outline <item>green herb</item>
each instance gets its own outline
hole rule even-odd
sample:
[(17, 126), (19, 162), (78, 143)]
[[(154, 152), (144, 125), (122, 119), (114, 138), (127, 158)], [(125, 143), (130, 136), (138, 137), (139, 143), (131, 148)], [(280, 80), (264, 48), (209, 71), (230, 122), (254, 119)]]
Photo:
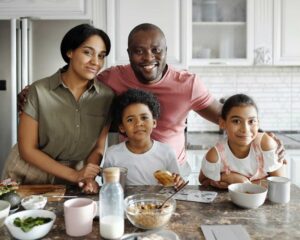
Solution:
[(13, 222), (16, 227), (20, 227), (24, 232), (29, 232), (32, 228), (36, 226), (45, 224), (51, 221), (52, 219), (53, 218), (36, 217), (37, 218), (29, 217), (22, 220), (18, 217), (16, 218), (15, 218), (14, 222)]
[(0, 196), (1, 196), (9, 192), (13, 192), (11, 191), (15, 192), (16, 187), (14, 186), (9, 185), (5, 186), (0, 186)]

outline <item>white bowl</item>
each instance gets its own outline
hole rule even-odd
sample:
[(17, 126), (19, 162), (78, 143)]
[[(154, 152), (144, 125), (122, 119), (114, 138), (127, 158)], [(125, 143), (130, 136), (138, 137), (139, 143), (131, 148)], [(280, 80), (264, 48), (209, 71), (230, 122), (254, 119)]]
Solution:
[[(5, 221), (5, 224), (11, 234), (14, 238), (25, 240), (29, 240), (38, 239), (43, 237), (48, 234), (48, 233), (51, 229), (56, 218), (56, 216), (53, 212), (46, 210), (25, 210), (13, 214), (7, 217)], [(33, 227), (30, 231), (26, 232), (25, 232), (19, 227), (15, 226), (13, 222), (18, 217), (22, 219), (29, 217), (48, 217), (53, 219), (50, 222), (40, 225)]]
[(228, 188), (230, 197), (233, 203), (243, 208), (257, 208), (262, 205), (265, 201), (267, 194), (267, 189), (259, 185), (254, 184), (250, 183), (237, 183), (233, 184), (230, 184)]
[(29, 210), (43, 209), (45, 206), (47, 202), (47, 197), (40, 195), (31, 195), (26, 197), (21, 200), (21, 205), (22, 205), (24, 209)]
[(0, 200), (0, 227), (2, 227), (5, 219), (9, 214), (10, 208), (11, 206), (9, 202), (8, 201)]

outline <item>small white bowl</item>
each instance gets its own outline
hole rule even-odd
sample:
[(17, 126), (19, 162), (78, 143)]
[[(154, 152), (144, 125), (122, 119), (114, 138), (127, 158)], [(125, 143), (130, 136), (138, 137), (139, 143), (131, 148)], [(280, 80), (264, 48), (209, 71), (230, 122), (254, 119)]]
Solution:
[(21, 200), (21, 205), (22, 205), (24, 209), (29, 210), (43, 209), (45, 206), (47, 202), (47, 197), (40, 195), (31, 195), (26, 197)]
[(5, 218), (9, 215), (10, 208), (11, 206), (9, 202), (8, 201), (0, 200), (0, 227), (2, 227), (4, 223)]
[[(5, 224), (12, 236), (17, 239), (28, 240), (39, 239), (43, 237), (48, 234), (52, 227), (54, 222), (55, 222), (56, 216), (53, 212), (46, 210), (25, 210), (13, 214), (7, 217), (5, 221)], [(30, 217), (44, 217), (53, 218), (50, 222), (40, 225), (33, 227), (30, 231), (26, 232), (25, 232), (19, 227), (15, 226), (13, 222), (18, 217), (22, 219)]]
[(236, 183), (235, 184), (231, 184), (228, 188), (230, 197), (233, 203), (243, 208), (257, 208), (262, 205), (265, 201), (267, 194), (267, 189), (259, 185), (250, 183)]

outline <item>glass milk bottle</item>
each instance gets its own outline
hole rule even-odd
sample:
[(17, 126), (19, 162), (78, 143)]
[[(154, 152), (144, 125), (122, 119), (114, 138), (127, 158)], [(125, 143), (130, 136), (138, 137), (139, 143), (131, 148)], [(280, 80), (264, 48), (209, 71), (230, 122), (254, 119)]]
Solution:
[(124, 206), (123, 204), (124, 196), (122, 187), (119, 182), (120, 172), (119, 168), (110, 167), (112, 168), (105, 168), (103, 172), (104, 184), (101, 188), (99, 196), (99, 213), (100, 235), (104, 238), (111, 239), (115, 239), (119, 238), (123, 235), (124, 231)]

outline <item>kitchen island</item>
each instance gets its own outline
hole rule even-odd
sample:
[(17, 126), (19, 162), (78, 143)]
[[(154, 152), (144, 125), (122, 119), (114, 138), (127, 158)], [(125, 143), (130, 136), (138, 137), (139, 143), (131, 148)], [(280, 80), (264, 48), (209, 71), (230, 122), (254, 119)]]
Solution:
[[(177, 200), (177, 208), (169, 223), (165, 228), (173, 231), (183, 240), (204, 239), (202, 231), (200, 227), (202, 225), (220, 224), (224, 225), (231, 224), (241, 224), (247, 231), (252, 239), (280, 239), (284, 240), (293, 239), (300, 239), (300, 230), (299, 226), (300, 218), (300, 189), (294, 185), (291, 186), (291, 201), (287, 204), (283, 205), (279, 204), (274, 204), (266, 200), (263, 206), (256, 209), (243, 209), (236, 206), (231, 202), (227, 191), (217, 189), (218, 195), (212, 203), (202, 203), (183, 201)], [(93, 231), (85, 237), (75, 238), (69, 237), (65, 232), (65, 227), (63, 213), (63, 200), (55, 202), (47, 202), (46, 209), (55, 212), (57, 216), (53, 229), (49, 233), (44, 239), (68, 240), (69, 239), (101, 239), (99, 235), (99, 220), (95, 218), (93, 224)], [(162, 187), (158, 186), (131, 186), (126, 188), (126, 195), (130, 195), (135, 193), (154, 192), (160, 191)], [(88, 197), (98, 201), (98, 195), (81, 195), (77, 188), (68, 188), (66, 195), (74, 195)], [(141, 231), (136, 228), (127, 220), (125, 222), (125, 233)], [(0, 229), (0, 239), (12, 239), (5, 226)], [(189, 186), (187, 188), (192, 189), (217, 191), (211, 188), (204, 188), (200, 186)]]

